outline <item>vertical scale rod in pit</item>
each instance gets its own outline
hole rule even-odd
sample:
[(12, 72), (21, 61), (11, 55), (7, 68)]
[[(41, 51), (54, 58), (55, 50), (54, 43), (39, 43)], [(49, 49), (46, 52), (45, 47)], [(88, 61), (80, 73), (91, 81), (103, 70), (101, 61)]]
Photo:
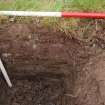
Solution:
[(7, 83), (9, 87), (12, 87), (12, 84), (7, 73), (5, 68), (3, 64), (1, 58), (0, 60), (0, 69)]

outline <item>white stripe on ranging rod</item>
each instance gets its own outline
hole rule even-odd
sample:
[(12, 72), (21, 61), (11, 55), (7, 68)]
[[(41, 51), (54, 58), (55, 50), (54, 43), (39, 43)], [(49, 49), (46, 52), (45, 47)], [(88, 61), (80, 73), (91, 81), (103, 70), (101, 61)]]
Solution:
[(12, 84), (7, 73), (3, 64), (0, 58), (0, 68), (3, 75), (9, 87), (12, 87)]
[(41, 12), (27, 11), (0, 11), (0, 15), (13, 16), (32, 16), (45, 17), (43, 16), (48, 17), (61, 17), (62, 15), (62, 13), (60, 12)]

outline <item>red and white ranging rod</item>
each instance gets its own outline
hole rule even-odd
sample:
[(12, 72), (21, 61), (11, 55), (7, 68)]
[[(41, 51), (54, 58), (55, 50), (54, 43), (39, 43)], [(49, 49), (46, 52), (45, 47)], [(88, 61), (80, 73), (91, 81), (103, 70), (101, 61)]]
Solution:
[(0, 15), (11, 16), (31, 16), (46, 17), (59, 17), (72, 18), (70, 17), (75, 18), (105, 18), (105, 13), (92, 13), (78, 12), (43, 12), (29, 11), (0, 11)]

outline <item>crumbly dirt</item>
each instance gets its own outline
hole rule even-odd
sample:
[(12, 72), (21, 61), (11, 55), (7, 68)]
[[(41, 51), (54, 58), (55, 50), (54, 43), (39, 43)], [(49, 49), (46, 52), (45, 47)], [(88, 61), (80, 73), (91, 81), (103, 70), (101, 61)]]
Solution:
[[(104, 63), (105, 55), (104, 50), (105, 46), (104, 35), (100, 33), (96, 32), (96, 34), (90, 38), (88, 42), (81, 41), (74, 38), (69, 37), (62, 32), (54, 28), (48, 27), (47, 28), (39, 24), (38, 25), (34, 23), (30, 24), (21, 23), (13, 23), (9, 24), (0, 25), (0, 52), (1, 58), (5, 66), (13, 84), (13, 88), (9, 88), (5, 82), (4, 78), (0, 74), (0, 105), (104, 105), (105, 103), (105, 78), (104, 67), (105, 69)], [(101, 32), (104, 32), (104, 29), (101, 29)]]

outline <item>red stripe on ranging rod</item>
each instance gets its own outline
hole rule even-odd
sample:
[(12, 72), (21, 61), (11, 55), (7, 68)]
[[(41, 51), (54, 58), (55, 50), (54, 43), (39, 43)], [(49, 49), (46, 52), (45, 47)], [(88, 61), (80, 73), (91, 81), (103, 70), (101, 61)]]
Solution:
[(69, 17), (78, 18), (97, 18), (97, 19), (101, 18), (105, 18), (105, 13), (86, 13), (72, 12), (62, 12), (62, 17), (71, 18)]

